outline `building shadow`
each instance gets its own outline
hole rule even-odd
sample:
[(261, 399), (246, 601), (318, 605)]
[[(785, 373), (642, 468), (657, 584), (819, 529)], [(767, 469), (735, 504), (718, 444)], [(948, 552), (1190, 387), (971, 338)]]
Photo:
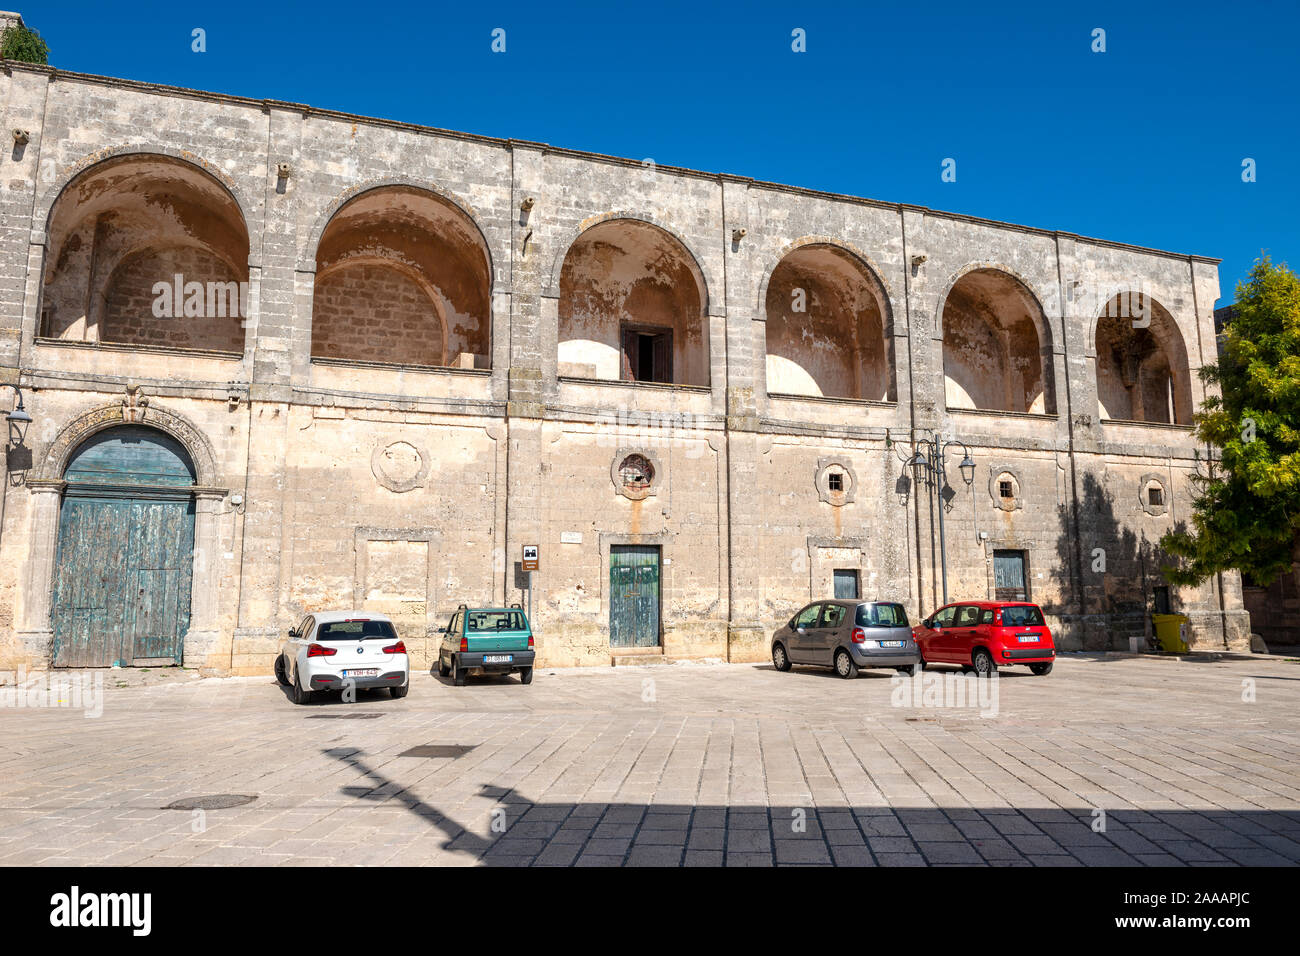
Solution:
[(624, 802), (534, 801), (511, 787), (479, 784), (483, 819), (457, 819), (382, 772), (358, 747), (326, 749), (324, 753), (357, 774), (356, 782), (340, 787), (342, 795), (371, 806), (396, 804), (442, 835), (441, 848), (486, 866), (778, 866), (782, 865), (891, 866), (969, 865), (974, 866), (1292, 866), (1300, 864), (1300, 811), (1107, 810), (1103, 807), (1019, 809), (1005, 807), (928, 809), (886, 807), (834, 808)]

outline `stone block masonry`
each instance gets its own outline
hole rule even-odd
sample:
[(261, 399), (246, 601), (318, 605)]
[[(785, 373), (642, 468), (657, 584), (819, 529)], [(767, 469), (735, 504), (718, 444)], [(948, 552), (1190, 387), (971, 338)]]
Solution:
[[(943, 601), (938, 515), (944, 509), (949, 598), (1022, 597), (1042, 604), (1064, 649), (1143, 647), (1154, 608), (1187, 614), (1194, 648), (1245, 648), (1249, 626), (1236, 576), (1171, 590), (1160, 576), (1159, 536), (1189, 517), (1196, 450), (1189, 418), (1206, 393), (1196, 373), (1213, 355), (1218, 260), (734, 177), (256, 100), (7, 63), (0, 80), (7, 127), (29, 130), (29, 143), (9, 157), (0, 207), (0, 380), (18, 385), (35, 420), (9, 448), (0, 524), (0, 668), (47, 666), (75, 635), (76, 613), (100, 614), (123, 634), (115, 660), (129, 664), (171, 639), (176, 659), (211, 673), (266, 674), (287, 629), (315, 610), (350, 607), (392, 614), (418, 665), (428, 666), (456, 605), (528, 603), (521, 546), (541, 545), (532, 603), (543, 665), (603, 664), (628, 651), (680, 658), (763, 659), (771, 632), (804, 604), (852, 581), (862, 596), (901, 601), (915, 620)], [(144, 566), (73, 594), (52, 585), (79, 545), (63, 523), (61, 503), (96, 491), (65, 477), (69, 464), (119, 437), (122, 460), (107, 497), (144, 509), (158, 496), (146, 449), (175, 445), (192, 466), (193, 584), (146, 613), (134, 602)], [(147, 308), (153, 284), (181, 272), (197, 281), (248, 282), (248, 316), (156, 319)], [(901, 459), (932, 434), (964, 443), (978, 466), (969, 486), (953, 466), (942, 498), (913, 482)], [(112, 534), (139, 534), (129, 517)]]

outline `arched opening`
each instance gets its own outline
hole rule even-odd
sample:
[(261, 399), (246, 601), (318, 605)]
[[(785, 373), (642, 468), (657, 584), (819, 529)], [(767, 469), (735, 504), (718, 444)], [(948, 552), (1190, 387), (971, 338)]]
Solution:
[(656, 226), (635, 219), (607, 220), (585, 231), (568, 250), (561, 268), (558, 327), (558, 375), (578, 378), (666, 383), (705, 387), (709, 386), (709, 346), (705, 313), (707, 295), (704, 279), (694, 258), (676, 238)]
[(955, 409), (975, 409), (1040, 414), (1056, 414), (1050, 332), (1042, 308), (1030, 290), (1015, 277), (996, 269), (978, 269), (964, 275), (954, 284), (942, 306), (943, 346), (946, 406)]
[(51, 620), (54, 634), (53, 665), (76, 667), (182, 663), (182, 641), (189, 626), (195, 525), (195, 467), (185, 448), (171, 436), (153, 428), (125, 425), (103, 430), (81, 443), (70, 457), (62, 478), (67, 482), (60, 510)]
[(1122, 293), (1110, 299), (1098, 319), (1096, 331), (1096, 374), (1099, 416), (1104, 419), (1171, 424), (1191, 424), (1193, 409), (1189, 365), (1183, 339), (1171, 314), (1155, 299), (1140, 293)]
[(249, 235), (237, 201), (219, 181), (190, 163), (164, 156), (134, 154), (100, 162), (78, 176), (64, 189), (50, 212), (41, 315), (41, 336), (65, 340), (243, 354), (247, 311)]
[(345, 203), (328, 222), (317, 248), (311, 343), (312, 358), (409, 366), (490, 367), (491, 270), (489, 252), (480, 230), (462, 210), (438, 195), (412, 187), (392, 186), (372, 189)]
[(892, 347), (886, 336), (888, 326), (886, 298), (877, 277), (861, 260), (847, 251), (830, 244), (811, 244), (799, 247), (782, 258), (769, 279), (766, 297), (766, 372), (768, 393), (885, 401), (896, 401)]

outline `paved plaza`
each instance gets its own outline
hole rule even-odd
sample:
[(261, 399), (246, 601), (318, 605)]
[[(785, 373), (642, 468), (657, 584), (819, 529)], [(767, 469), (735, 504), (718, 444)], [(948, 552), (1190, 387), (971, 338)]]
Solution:
[[(867, 672), (850, 682), (813, 669), (779, 673), (769, 665), (705, 664), (539, 671), (532, 687), (507, 678), (458, 687), (427, 673), (415, 674), (407, 699), (363, 692), (353, 704), (332, 698), (296, 708), (272, 678), (201, 679), (182, 672), (103, 671), (102, 715), (64, 708), (4, 707), (0, 717), (0, 865), (226, 865), (942, 865), (1295, 865), (1300, 857), (1300, 662), (1271, 657), (1197, 660), (1065, 655), (1048, 678), (1013, 667), (996, 680), (996, 698), (953, 699), (959, 680), (934, 667), (919, 684), (900, 687), (889, 672)], [(163, 809), (175, 803), (226, 794), (256, 799), (228, 809)]]

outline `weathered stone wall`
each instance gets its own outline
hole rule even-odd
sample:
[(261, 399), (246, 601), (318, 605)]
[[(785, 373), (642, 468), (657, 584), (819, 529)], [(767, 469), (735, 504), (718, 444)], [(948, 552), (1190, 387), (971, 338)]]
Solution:
[[(1157, 539), (1188, 514), (1194, 443), (1187, 426), (1102, 419), (1114, 377), (1098, 376), (1098, 319), (1109, 298), (1139, 288), (1165, 310), (1153, 332), (1179, 360), (1180, 421), (1205, 395), (1195, 370), (1212, 356), (1216, 262), (900, 206), (515, 142), (449, 133), (271, 102), (195, 93), (14, 65), (0, 79), (8, 126), (30, 130), (30, 143), (2, 156), (8, 188), (0, 195), (0, 380), (21, 385), (35, 422), (9, 454), (0, 537), (0, 666), (49, 661), (48, 597), (62, 465), (94, 408), (99, 422), (153, 420), (208, 448), (196, 526), (194, 617), (185, 660), (214, 672), (265, 673), (285, 630), (309, 610), (353, 604), (393, 614), (418, 661), (425, 663), (458, 603), (528, 601), (516, 568), (523, 543), (542, 545), (533, 601), (541, 660), (549, 666), (609, 661), (609, 549), (623, 543), (661, 547), (663, 646), (668, 656), (762, 659), (771, 629), (807, 600), (829, 593), (835, 568), (858, 569), (864, 595), (901, 600), (915, 618), (943, 600), (937, 499), (902, 466), (915, 436), (962, 440), (978, 464), (969, 488), (955, 469), (964, 449), (951, 447), (944, 524), (950, 598), (991, 597), (994, 550), (1026, 552), (1030, 594), (1053, 618), (1062, 647), (1129, 648), (1159, 585)], [(248, 330), (227, 356), (152, 350), (42, 334), (62, 253), (52, 248), (69, 187), (144, 158), (185, 186), (188, 205), (172, 219), (216, 251), (230, 248), (233, 209), (247, 234)], [(675, 338), (678, 386), (599, 381), (610, 324), (664, 312), (698, 321)], [(946, 392), (946, 370), (976, 357), (954, 343), (952, 291), (970, 275), (997, 275), (1003, 293), (965, 299), (1011, 366), (999, 382), (990, 360), (976, 369), (1011, 411), (968, 409)], [(1202, 647), (1242, 646), (1248, 625), (1235, 575), (1171, 595)], [(809, 279), (812, 311), (774, 335), (773, 305), (793, 303), (795, 265), (824, 267)], [(796, 396), (769, 371), (773, 354), (828, 382), (821, 395)], [(663, 236), (627, 262), (581, 237), (600, 225), (613, 236)], [(651, 494), (619, 487), (617, 463), (634, 452), (657, 463)], [(414, 288), (390, 289), (374, 275), (350, 289), (345, 277), (398, 267)], [(1165, 484), (1163, 512), (1141, 503), (1154, 475)], [(138, 296), (121, 295), (109, 315), (138, 313)], [(420, 336), (433, 317), (445, 341)], [(1012, 501), (999, 494), (1000, 475), (1016, 486)], [(593, 359), (565, 354), (580, 338)]]

